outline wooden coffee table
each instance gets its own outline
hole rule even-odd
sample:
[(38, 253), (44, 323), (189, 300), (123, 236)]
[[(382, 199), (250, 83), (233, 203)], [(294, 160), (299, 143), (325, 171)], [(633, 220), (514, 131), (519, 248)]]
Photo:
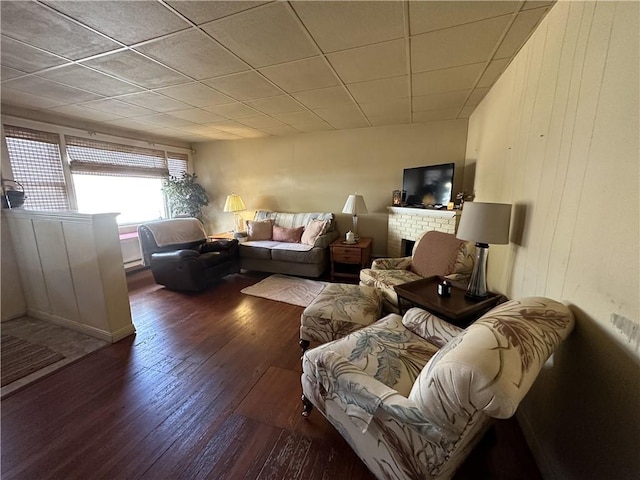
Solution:
[(464, 328), (495, 306), (507, 300), (503, 295), (489, 292), (487, 299), (477, 300), (470, 299), (465, 296), (466, 286), (452, 282), (451, 296), (447, 297), (438, 296), (437, 285), (444, 277), (435, 276), (395, 286), (394, 289), (398, 297), (398, 305), (401, 315), (411, 306), (418, 306), (459, 327)]

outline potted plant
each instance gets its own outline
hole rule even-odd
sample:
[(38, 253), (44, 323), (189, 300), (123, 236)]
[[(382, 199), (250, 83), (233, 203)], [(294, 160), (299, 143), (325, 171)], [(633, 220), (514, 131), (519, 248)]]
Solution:
[(202, 207), (208, 205), (209, 199), (207, 194), (203, 187), (196, 181), (197, 177), (196, 174), (190, 174), (184, 171), (181, 176), (171, 176), (163, 180), (163, 186), (162, 190), (166, 197), (169, 210), (169, 216), (172, 218), (178, 216), (187, 216), (199, 218), (201, 214)]

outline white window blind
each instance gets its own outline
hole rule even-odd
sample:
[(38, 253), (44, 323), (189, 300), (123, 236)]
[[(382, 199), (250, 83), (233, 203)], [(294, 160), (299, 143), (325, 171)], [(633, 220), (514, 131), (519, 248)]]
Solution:
[(71, 136), (65, 136), (67, 151), (70, 161), (70, 168), (72, 173), (98, 175), (126, 176), (160, 178), (169, 175), (169, 171), (163, 150), (144, 148)]
[(188, 157), (186, 154), (182, 154), (173, 152), (167, 152), (168, 169), (171, 176), (178, 177), (182, 176), (182, 174), (188, 172)]
[(59, 145), (59, 135), (20, 127), (4, 125), (5, 137), (14, 179), (22, 185), (25, 191), (26, 199), (23, 207), (30, 209), (45, 210), (68, 210), (70, 206), (64, 176)]

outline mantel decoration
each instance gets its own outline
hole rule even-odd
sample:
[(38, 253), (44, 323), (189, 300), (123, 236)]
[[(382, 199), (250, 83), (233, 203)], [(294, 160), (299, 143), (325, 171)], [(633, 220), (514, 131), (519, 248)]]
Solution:
[(178, 216), (186, 216), (198, 218), (201, 216), (201, 208), (209, 204), (209, 199), (207, 194), (203, 187), (196, 181), (197, 177), (196, 174), (190, 174), (184, 171), (181, 176), (171, 176), (163, 180), (163, 185), (162, 190), (166, 197), (169, 210), (169, 215), (172, 219)]

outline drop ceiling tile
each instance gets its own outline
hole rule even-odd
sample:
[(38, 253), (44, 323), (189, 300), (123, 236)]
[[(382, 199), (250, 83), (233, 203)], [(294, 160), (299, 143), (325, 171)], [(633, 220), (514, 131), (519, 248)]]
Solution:
[(64, 64), (68, 61), (60, 57), (22, 43), (2, 35), (1, 40), (1, 61), (2, 65), (6, 66), (29, 73), (35, 72), (43, 69)]
[(360, 106), (370, 122), (374, 126), (409, 123), (411, 118), (410, 111), (410, 102), (407, 97), (406, 99), (400, 99), (387, 101), (386, 100), (368, 103), (361, 103)]
[(281, 125), (283, 126), (264, 127), (260, 127), (261, 130), (272, 135), (281, 136), (288, 135), (292, 135), (301, 133), (300, 131), (288, 125)]
[(2, 67), (1, 65), (1, 80), (4, 81), (22, 76), (23, 76), (27, 73), (8, 67), (3, 65)]
[(549, 1), (527, 0), (524, 4), (522, 8), (522, 11), (534, 8), (549, 6), (555, 3), (555, 0)]
[(274, 115), (275, 118), (289, 125), (295, 126), (297, 124), (311, 124), (322, 121), (315, 115), (311, 112), (307, 111), (303, 111), (299, 112), (293, 112)]
[(548, 11), (545, 7), (540, 9), (530, 10), (520, 13), (517, 16), (495, 55), (495, 58), (513, 57), (521, 47), (531, 34), (534, 28), (537, 24)]
[(65, 105), (65, 106), (50, 108), (50, 110), (59, 113), (88, 120), (100, 122), (104, 122), (121, 118), (117, 115), (88, 108), (81, 105)]
[(472, 92), (465, 104), (465, 106), (475, 106), (479, 104), (486, 95), (490, 89), (488, 88), (475, 88)]
[(193, 134), (205, 135), (213, 130), (212, 129), (212, 128), (208, 126), (197, 124), (191, 124), (193, 125), (189, 125), (178, 127), (177, 127), (180, 131), (184, 131), (189, 132)]
[(347, 87), (357, 102), (374, 102), (382, 98), (389, 99), (394, 99), (407, 98), (409, 95), (409, 84), (407, 75), (400, 76), (348, 84)]
[(224, 1), (220, 0), (214, 1), (193, 1), (182, 0), (178, 1), (167, 1), (168, 4), (197, 25), (221, 18), (267, 3), (263, 1)]
[(132, 51), (123, 51), (88, 60), (82, 63), (97, 70), (107, 73), (147, 88), (156, 88), (190, 82), (189, 78), (184, 76), (169, 69)]
[(241, 101), (274, 96), (278, 95), (282, 93), (279, 89), (271, 84), (255, 72), (251, 71), (218, 78), (205, 80), (204, 83), (211, 86), (217, 90), (236, 99)]
[(458, 67), (454, 67), (415, 74), (412, 77), (412, 87), (413, 95), (417, 96), (461, 90), (467, 89), (471, 89), (482, 72), (485, 65), (485, 61), (480, 63), (472, 64)]
[(387, 41), (404, 37), (404, 7), (402, 2), (362, 1), (355, 2), (339, 1), (296, 1), (291, 4), (317, 43), (324, 52), (332, 52), (369, 44)]
[(238, 119), (255, 116), (260, 113), (259, 112), (241, 103), (234, 103), (216, 106), (206, 107), (205, 110), (224, 117), (231, 119)]
[(141, 88), (80, 65), (72, 64), (39, 74), (39, 76), (71, 86), (84, 89), (101, 95), (110, 96), (114, 96), (141, 91)]
[(191, 124), (191, 122), (178, 118), (164, 114), (156, 114), (152, 115), (146, 115), (134, 118), (137, 120), (148, 123), (165, 127), (179, 127), (189, 125)]
[(224, 120), (224, 118), (209, 112), (195, 108), (190, 109), (182, 110), (167, 112), (167, 114), (172, 116), (196, 123), (207, 123)]
[(469, 118), (473, 112), (476, 108), (476, 106), (465, 106), (460, 112), (457, 117), (458, 118)]
[(341, 83), (333, 71), (322, 57), (311, 58), (289, 63), (264, 68), (259, 71), (281, 88), (290, 93), (338, 85)]
[(20, 106), (35, 109), (43, 109), (61, 106), (69, 102), (64, 102), (31, 94), (27, 92), (4, 86), (2, 88), (2, 102), (3, 104)]
[(445, 93), (413, 97), (412, 107), (414, 112), (418, 112), (431, 110), (458, 109), (462, 108), (469, 93), (469, 90), (464, 90), (462, 91)]
[(451, 120), (456, 119), (459, 109), (455, 108), (451, 109), (433, 110), (418, 112), (414, 112), (413, 117), (413, 121), (421, 123), (426, 122), (447, 120)]
[(51, 81), (35, 76), (27, 77), (9, 81), (3, 84), (3, 89), (4, 86), (24, 91), (31, 94), (56, 100), (65, 103), (77, 103), (101, 99), (103, 97), (99, 95), (81, 90)]
[(244, 138), (261, 138), (271, 136), (267, 133), (256, 129), (246, 129), (246, 130), (236, 133), (239, 135)]
[(227, 132), (220, 131), (213, 129), (205, 135), (208, 139), (219, 140), (235, 140), (240, 139), (243, 137)]
[(265, 133), (261, 132), (260, 131), (239, 123), (231, 121), (227, 121), (223, 122), (218, 122), (207, 125), (219, 131), (233, 134), (234, 135), (245, 138), (253, 138), (257, 137), (266, 136)]
[(337, 129), (343, 129), (368, 127), (369, 123), (358, 108), (354, 105), (353, 105), (314, 109), (315, 113), (327, 122), (333, 127)]
[(129, 45), (184, 29), (189, 27), (190, 25), (158, 2), (142, 1), (121, 1), (116, 3), (107, 1), (45, 1), (44, 3), (86, 25), (124, 44)]
[(168, 97), (152, 92), (143, 92), (119, 97), (118, 100), (143, 107), (154, 111), (163, 113), (178, 110), (183, 110), (189, 108), (189, 105)]
[(520, 2), (516, 1), (409, 1), (410, 29), (411, 35), (415, 35), (478, 21), (494, 17), (513, 13)]
[(85, 103), (83, 106), (104, 112), (109, 113), (123, 117), (135, 117), (137, 116), (153, 114), (153, 111), (140, 107), (128, 104), (115, 99), (105, 99), (97, 101)]
[(204, 30), (248, 63), (255, 68), (314, 56), (319, 53), (314, 44), (310, 41), (295, 17), (290, 11), (287, 2), (274, 2), (269, 4), (209, 23), (202, 26)]
[(332, 87), (296, 93), (293, 96), (303, 104), (311, 109), (323, 108), (346, 105), (355, 105), (344, 86), (339, 87)]
[(159, 127), (160, 128), (150, 129), (146, 131), (150, 133), (157, 136), (163, 136), (169, 138), (179, 138), (184, 133), (179, 130), (171, 128)]
[(112, 125), (124, 128), (129, 128), (144, 131), (151, 131), (159, 128), (157, 124), (152, 124), (139, 120), (136, 118), (122, 118), (118, 119), (112, 120), (105, 122)]
[(286, 95), (280, 95), (267, 98), (244, 102), (248, 105), (266, 114), (271, 115), (300, 111), (304, 111), (305, 107), (299, 104), (297, 101)]
[(510, 60), (509, 58), (504, 58), (506, 59), (493, 60), (486, 69), (479, 81), (477, 87), (489, 87), (493, 85), (506, 68)]
[(196, 79), (209, 78), (249, 70), (246, 64), (220, 46), (208, 36), (201, 32), (194, 29), (159, 39), (137, 47), (135, 49), (155, 59), (168, 66)]
[(404, 39), (357, 48), (327, 55), (328, 59), (338, 74), (345, 83), (352, 83), (402, 75), (407, 74), (407, 58)]
[(334, 128), (327, 124), (319, 121), (315, 123), (307, 124), (296, 125), (295, 128), (300, 131), (306, 133), (335, 130)]
[(2, 1), (0, 4), (1, 12), (0, 29), (4, 35), (51, 52), (74, 60), (120, 48), (120, 45), (53, 12), (46, 7), (35, 2), (17, 1)]
[(156, 91), (162, 94), (176, 99), (196, 107), (202, 107), (230, 103), (233, 99), (214, 90), (205, 85), (198, 83), (190, 83), (176, 86), (158, 89)]
[(265, 127), (281, 127), (285, 125), (272, 117), (265, 115), (259, 115), (246, 118), (239, 120), (239, 122), (245, 125), (255, 128), (261, 129), (261, 131)]
[(490, 56), (508, 23), (510, 16), (503, 16), (424, 34), (411, 38), (411, 51), (412, 71), (415, 73), (487, 61)]

